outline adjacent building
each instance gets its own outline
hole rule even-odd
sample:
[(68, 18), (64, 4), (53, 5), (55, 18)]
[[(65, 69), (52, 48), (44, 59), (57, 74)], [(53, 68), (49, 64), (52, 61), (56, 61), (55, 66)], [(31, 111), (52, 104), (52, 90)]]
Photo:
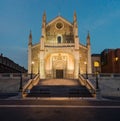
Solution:
[(99, 67), (97, 68), (97, 72), (102, 73), (120, 73), (120, 48), (116, 48), (118, 49), (106, 49), (101, 52), (101, 54), (92, 54), (92, 73), (95, 73), (96, 72), (96, 68), (94, 66), (94, 62), (98, 62), (99, 63)]
[(120, 73), (120, 48), (116, 49), (105, 49), (101, 54), (101, 72), (104, 73)]
[(20, 72), (25, 73), (27, 73), (27, 70), (23, 67), (22, 67), (7, 57), (4, 57), (2, 53), (0, 56), (0, 73), (22, 73)]
[(89, 31), (87, 36), (86, 37), (86, 45), (81, 44), (79, 34), (78, 36), (78, 31), (77, 16), (75, 12), (73, 16), (73, 21), (71, 22), (67, 20), (61, 16), (57, 16), (57, 17), (48, 22), (47, 21), (46, 13), (44, 13), (42, 19), (41, 37), (37, 44), (33, 44), (32, 41), (32, 33), (31, 31), (29, 36), (28, 51), (28, 73), (35, 73), (35, 74), (39, 73), (41, 78), (45, 79), (46, 78), (72, 78), (77, 79), (80, 72), (81, 74), (88, 72), (86, 73), (90, 73), (92, 72), (91, 63), (91, 51), (90, 38)]

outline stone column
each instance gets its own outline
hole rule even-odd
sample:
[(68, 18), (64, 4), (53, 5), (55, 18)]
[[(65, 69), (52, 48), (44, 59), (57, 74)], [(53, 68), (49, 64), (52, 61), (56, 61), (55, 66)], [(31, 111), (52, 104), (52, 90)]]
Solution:
[(87, 66), (88, 73), (91, 74), (92, 72), (91, 59), (91, 49), (89, 44), (88, 48), (88, 52), (87, 57), (88, 61)]
[(76, 53), (75, 51), (75, 56), (74, 69), (74, 78), (77, 79), (78, 79), (79, 71), (79, 51), (77, 51)]
[(31, 72), (31, 68), (32, 58), (31, 59), (32, 55), (32, 48), (30, 44), (28, 47), (28, 74), (32, 73)]
[(40, 77), (41, 79), (45, 79), (45, 64), (43, 59), (40, 59)]
[(78, 79), (79, 71), (79, 60), (75, 60), (75, 64), (74, 68), (75, 66), (74, 73), (74, 79)]
[(79, 39), (77, 35), (75, 38), (75, 50), (78, 50), (79, 48)]
[(45, 63), (44, 60), (45, 62), (44, 58), (45, 54), (45, 49), (44, 45), (45, 41), (45, 37), (42, 35), (40, 42), (40, 77), (41, 79), (45, 79)]

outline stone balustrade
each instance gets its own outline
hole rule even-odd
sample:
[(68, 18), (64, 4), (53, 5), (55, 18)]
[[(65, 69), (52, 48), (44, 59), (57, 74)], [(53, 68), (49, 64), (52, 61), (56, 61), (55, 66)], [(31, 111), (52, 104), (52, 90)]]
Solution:
[[(21, 75), (21, 73), (0, 73), (0, 79), (19, 79)], [(28, 78), (29, 80), (30, 77), (31, 76), (26, 73), (22, 73), (22, 77), (24, 78)]]
[[(100, 91), (102, 97), (114, 97), (112, 98), (116, 97), (120, 97), (120, 74), (116, 73), (111, 73), (113, 74), (109, 73), (100, 73), (102, 74), (98, 74), (98, 83)], [(96, 79), (95, 74), (88, 74), (88, 79), (92, 84), (95, 88), (96, 85)], [(86, 75), (82, 75), (85, 77), (86, 77)]]

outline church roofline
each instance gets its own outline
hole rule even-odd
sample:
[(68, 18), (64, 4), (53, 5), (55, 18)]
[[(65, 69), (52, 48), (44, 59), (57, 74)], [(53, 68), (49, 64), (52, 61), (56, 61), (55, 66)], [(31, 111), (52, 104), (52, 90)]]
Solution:
[(81, 48), (87, 49), (88, 48), (84, 45), (80, 43), (79, 46)]
[(60, 16), (57, 16), (57, 17), (53, 19), (49, 22), (48, 22), (46, 26), (48, 26), (53, 23), (57, 20), (60, 19), (71, 26), (73, 26), (73, 24), (69, 22), (69, 21), (64, 18)]
[(34, 48), (41, 45), (39, 44), (41, 43), (37, 43), (33, 45), (32, 48)]

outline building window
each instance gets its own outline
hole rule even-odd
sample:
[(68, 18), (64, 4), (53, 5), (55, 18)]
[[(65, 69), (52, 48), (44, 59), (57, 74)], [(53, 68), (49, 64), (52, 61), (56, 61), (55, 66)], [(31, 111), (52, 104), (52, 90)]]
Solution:
[(63, 23), (59, 22), (56, 24), (56, 28), (58, 29), (62, 29), (63, 27)]
[(58, 43), (61, 43), (61, 36), (58, 36), (57, 39)]

